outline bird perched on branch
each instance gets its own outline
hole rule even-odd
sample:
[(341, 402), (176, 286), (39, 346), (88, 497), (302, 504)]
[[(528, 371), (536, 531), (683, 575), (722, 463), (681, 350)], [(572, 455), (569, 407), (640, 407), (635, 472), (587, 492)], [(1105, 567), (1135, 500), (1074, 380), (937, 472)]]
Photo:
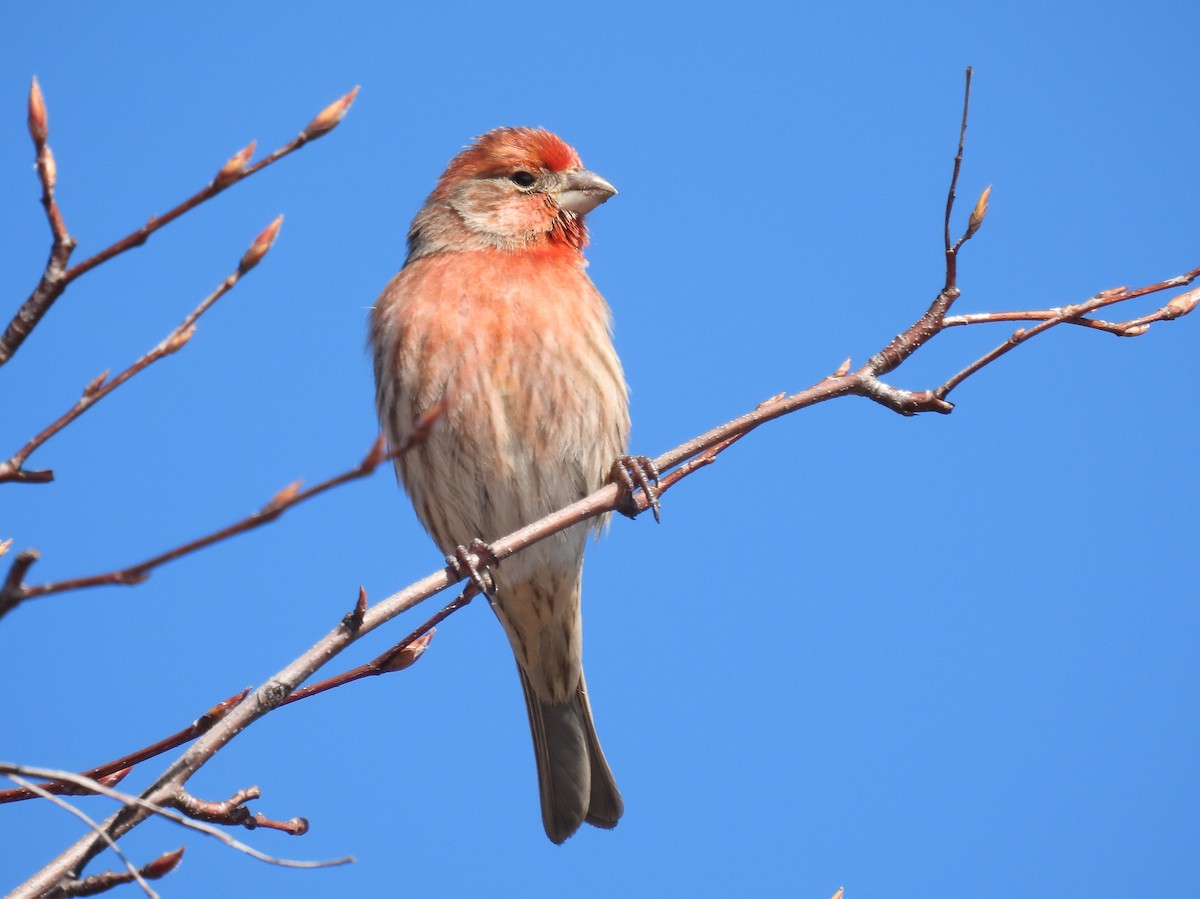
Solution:
[[(454, 566), (468, 558), (464, 546), (475, 540), (493, 541), (602, 487), (616, 458), (625, 453), (629, 425), (626, 384), (610, 336), (610, 310), (586, 273), (584, 216), (617, 193), (611, 183), (584, 168), (576, 151), (548, 130), (504, 127), (485, 134), (453, 158), (411, 226), (407, 261), (373, 306), (370, 325), (380, 421), (393, 446), (401, 445), (423, 414), (440, 406), (440, 416), (426, 437), (397, 459), (397, 470), (421, 522)], [(483, 585), (514, 650), (533, 735), (544, 827), (551, 841), (561, 843), (586, 822), (606, 829), (616, 825), (624, 805), (596, 735), (582, 667), (581, 570), (589, 524), (583, 522), (492, 566)]]

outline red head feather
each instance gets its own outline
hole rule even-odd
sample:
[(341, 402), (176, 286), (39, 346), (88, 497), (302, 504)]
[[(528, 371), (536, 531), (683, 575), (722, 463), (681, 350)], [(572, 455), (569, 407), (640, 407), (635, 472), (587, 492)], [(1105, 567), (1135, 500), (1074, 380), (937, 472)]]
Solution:
[(562, 172), (574, 168), (582, 168), (582, 162), (574, 149), (554, 134), (542, 128), (516, 127), (504, 127), (495, 129), (479, 137), (452, 160), (440, 180), (435, 194), (442, 194), (448, 186), (473, 178), (502, 176), (518, 169), (527, 169), (534, 173), (543, 170)]

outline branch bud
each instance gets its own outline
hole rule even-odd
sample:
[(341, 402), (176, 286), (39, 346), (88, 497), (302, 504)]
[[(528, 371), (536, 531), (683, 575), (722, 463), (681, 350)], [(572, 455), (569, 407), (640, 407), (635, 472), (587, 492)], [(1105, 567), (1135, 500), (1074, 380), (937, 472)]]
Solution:
[(31, 136), (39, 148), (44, 144), (48, 136), (48, 122), (46, 109), (43, 96), (37, 78), (33, 77), (28, 100), (28, 125)]
[(298, 494), (302, 485), (302, 481), (298, 480), (289, 484), (277, 492), (270, 500), (262, 510), (262, 514), (267, 514), (279, 511), (293, 501)]
[(133, 766), (130, 765), (97, 779), (99, 783), (106, 787), (113, 788), (128, 776), (133, 771)]
[(12, 546), (14, 538), (10, 538), (6, 540), (0, 541), (0, 557), (6, 554)]
[(1119, 336), (1126, 337), (1133, 337), (1140, 336), (1146, 333), (1150, 328), (1150, 324), (1140, 324), (1138, 325), (1133, 325), (1125, 328), (1119, 332)]
[(110, 370), (105, 370), (85, 386), (83, 393), (83, 398), (88, 398), (94, 395), (104, 384), (108, 378)]
[(339, 124), (348, 111), (358, 92), (359, 88), (357, 86), (348, 93), (324, 108), (301, 132), (301, 137), (305, 140), (311, 140), (322, 136), (330, 131)]
[(141, 876), (148, 879), (159, 879), (174, 870), (180, 862), (184, 853), (184, 847), (174, 851), (163, 854), (140, 869)]
[(53, 191), (56, 185), (57, 171), (56, 160), (49, 146), (43, 146), (39, 158), (44, 184), (48, 190)]
[(432, 628), (427, 632), (419, 637), (401, 651), (386, 659), (380, 668), (380, 672), (397, 672), (407, 669), (421, 657), (428, 647), (437, 628)]
[(1196, 288), (1192, 290), (1177, 296), (1170, 301), (1165, 308), (1168, 312), (1168, 318), (1176, 318), (1190, 313), (1200, 302), (1200, 288)]
[(184, 329), (174, 332), (166, 339), (162, 345), (164, 354), (172, 354), (183, 348), (195, 334), (195, 327), (192, 325)]
[(969, 237), (978, 231), (983, 222), (987, 212), (991, 188), (990, 184), (981, 194), (969, 218), (966, 236)]
[(228, 712), (242, 701), (249, 693), (251, 688), (247, 687), (233, 696), (218, 703), (208, 710), (193, 723), (193, 727), (201, 732), (207, 731), (211, 726), (224, 717)]
[(214, 179), (214, 186), (219, 189), (223, 189), (236, 181), (243, 175), (245, 168), (256, 148), (256, 141), (251, 141), (251, 143), (231, 157), (218, 172)]
[(241, 260), (238, 268), (239, 274), (244, 274), (256, 266), (271, 248), (283, 221), (284, 216), (280, 215), (257, 236)]

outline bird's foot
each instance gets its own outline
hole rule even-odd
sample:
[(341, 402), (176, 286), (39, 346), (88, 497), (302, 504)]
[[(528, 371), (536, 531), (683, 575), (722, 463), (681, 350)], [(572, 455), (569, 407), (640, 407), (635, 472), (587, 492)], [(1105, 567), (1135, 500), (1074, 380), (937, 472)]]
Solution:
[(621, 455), (614, 461), (610, 475), (610, 480), (619, 486), (624, 494), (616, 510), (628, 518), (636, 518), (640, 511), (634, 498), (635, 491), (639, 488), (643, 491), (656, 522), (660, 522), (660, 507), (657, 488), (659, 477), (659, 471), (653, 460), (645, 456)]
[(457, 577), (467, 577), (477, 590), (491, 600), (495, 595), (495, 583), (487, 569), (498, 563), (491, 546), (476, 537), (468, 546), (458, 545), (454, 554), (446, 557), (447, 565)]

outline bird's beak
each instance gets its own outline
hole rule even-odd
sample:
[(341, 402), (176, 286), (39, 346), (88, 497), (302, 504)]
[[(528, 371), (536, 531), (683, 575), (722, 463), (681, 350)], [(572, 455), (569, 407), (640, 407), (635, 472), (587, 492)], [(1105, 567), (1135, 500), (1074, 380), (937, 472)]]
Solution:
[(617, 194), (616, 188), (603, 178), (589, 170), (577, 169), (565, 173), (557, 193), (557, 202), (560, 207), (578, 215), (584, 215), (613, 196)]

